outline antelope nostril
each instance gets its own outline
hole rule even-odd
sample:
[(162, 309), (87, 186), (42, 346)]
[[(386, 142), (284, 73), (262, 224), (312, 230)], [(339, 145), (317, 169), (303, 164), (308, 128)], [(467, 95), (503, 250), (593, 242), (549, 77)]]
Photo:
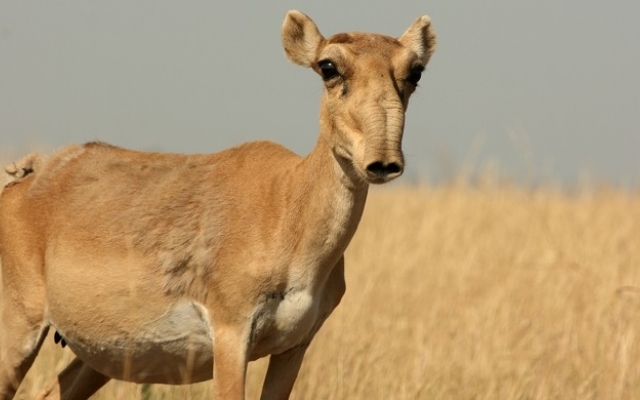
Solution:
[(386, 165), (386, 170), (388, 174), (393, 174), (401, 172), (402, 169), (401, 168), (397, 163), (391, 163)]
[(366, 169), (370, 172), (377, 175), (387, 176), (393, 174), (401, 172), (401, 166), (394, 162), (386, 164), (382, 162), (377, 161), (368, 165)]

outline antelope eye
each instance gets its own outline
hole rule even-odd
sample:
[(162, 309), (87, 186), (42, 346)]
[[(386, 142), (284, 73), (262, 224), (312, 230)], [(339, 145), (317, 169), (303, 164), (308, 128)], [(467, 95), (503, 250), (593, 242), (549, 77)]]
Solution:
[(322, 75), (324, 80), (328, 80), (334, 78), (332, 77), (338, 76), (338, 72), (334, 64), (329, 60), (323, 60), (318, 63), (318, 66)]
[(422, 71), (424, 70), (424, 67), (420, 66), (419, 66), (412, 68), (412, 69), (407, 79), (412, 85), (417, 86), (419, 81), (421, 78)]

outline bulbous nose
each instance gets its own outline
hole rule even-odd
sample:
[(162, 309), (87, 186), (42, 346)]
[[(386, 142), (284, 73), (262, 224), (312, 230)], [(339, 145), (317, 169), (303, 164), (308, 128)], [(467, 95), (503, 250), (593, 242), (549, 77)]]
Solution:
[(403, 171), (403, 167), (400, 163), (396, 162), (390, 162), (386, 163), (382, 161), (376, 161), (367, 165), (366, 169), (369, 180), (373, 183), (383, 183), (395, 178), (401, 175)]

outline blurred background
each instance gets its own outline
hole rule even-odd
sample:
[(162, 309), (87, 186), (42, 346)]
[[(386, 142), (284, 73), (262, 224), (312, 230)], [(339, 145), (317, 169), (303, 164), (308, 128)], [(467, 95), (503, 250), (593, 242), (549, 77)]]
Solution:
[(638, 49), (640, 2), (628, 0), (608, 2), (594, 0), (515, 2), (505, 0), (397, 2), (328, 0), (321, 2), (230, 2), (190, 1), (30, 2), (8, 1), (0, 3), (0, 158), (6, 160), (36, 149), (48, 151), (69, 143), (100, 140), (135, 149), (181, 152), (214, 152), (248, 140), (271, 139), (305, 155), (316, 142), (318, 106), (323, 85), (319, 77), (286, 61), (280, 42), (280, 27), (286, 10), (296, 8), (311, 16), (325, 36), (349, 30), (372, 31), (399, 37), (418, 15), (429, 13), (437, 30), (439, 46), (409, 107), (405, 137), (408, 172), (404, 182), (423, 180), (440, 183), (465, 170), (477, 171), (489, 168), (525, 184), (551, 183), (569, 186), (585, 181), (637, 188), (640, 180), (640, 53)]

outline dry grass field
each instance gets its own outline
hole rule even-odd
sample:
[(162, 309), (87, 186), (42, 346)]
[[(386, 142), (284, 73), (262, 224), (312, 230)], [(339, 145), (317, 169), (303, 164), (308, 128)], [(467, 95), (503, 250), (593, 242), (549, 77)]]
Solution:
[[(346, 254), (347, 295), (316, 338), (307, 355), (291, 398), (297, 399), (640, 399), (640, 193), (607, 188), (567, 192), (548, 187), (528, 189), (488, 180), (475, 186), (461, 181), (434, 187), (397, 187), (373, 189), (360, 228)], [(100, 399), (201, 399), (208, 393), (207, 383), (187, 387), (143, 386), (111, 381), (95, 398)], [(48, 339), (17, 398), (28, 399), (61, 369), (72, 356)], [(267, 360), (260, 360), (249, 367), (247, 399), (257, 399)]]

